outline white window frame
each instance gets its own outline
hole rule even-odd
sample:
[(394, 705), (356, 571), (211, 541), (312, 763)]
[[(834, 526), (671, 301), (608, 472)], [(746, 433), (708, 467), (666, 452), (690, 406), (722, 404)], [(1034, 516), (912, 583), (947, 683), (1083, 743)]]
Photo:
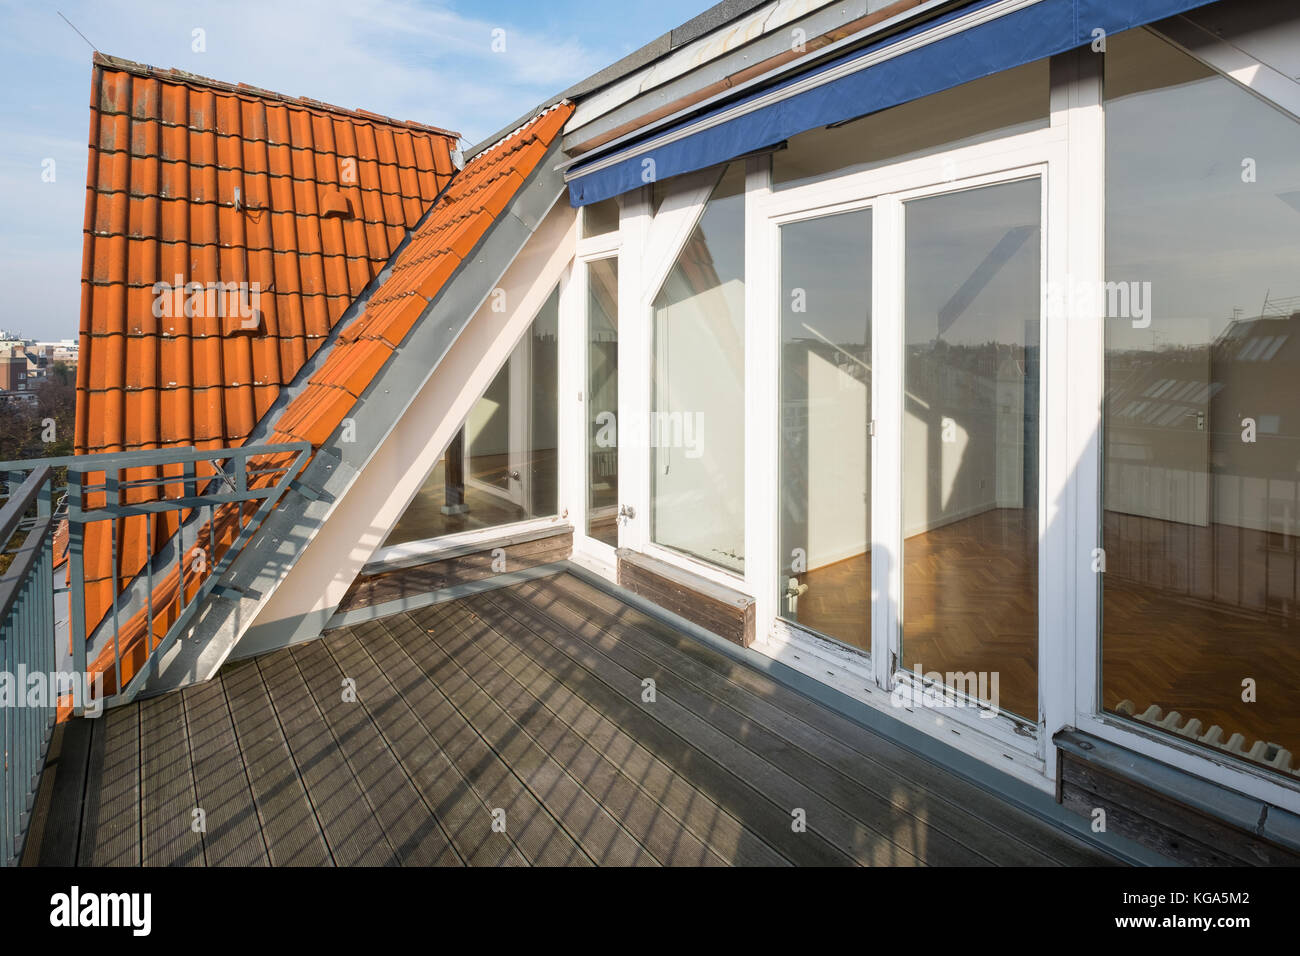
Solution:
[[(757, 616), (765, 635), (758, 648), (931, 734), (950, 739), (954, 731), (975, 745), (969, 748), (1042, 787), (1055, 766), (1045, 710), (1047, 684), (1057, 682), (1065, 664), (1059, 615), (1060, 587), (1053, 586), (1048, 570), (1059, 559), (1049, 547), (1039, 547), (1039, 715), (1032, 736), (1024, 736), (1024, 722), (1003, 716), (989, 720), (961, 710), (929, 711), (895, 708), (888, 699), (899, 675), (892, 672), (892, 654), (897, 653), (902, 597), (901, 551), (902, 359), (903, 204), (910, 200), (1034, 177), (1042, 183), (1041, 283), (1044, 305), (1041, 339), (1039, 535), (1052, 513), (1046, 504), (1060, 499), (1062, 467), (1051, 464), (1059, 443), (1047, 428), (1061, 397), (1051, 370), (1059, 349), (1053, 329), (1061, 321), (1046, 312), (1047, 286), (1064, 266), (1063, 247), (1066, 139), (1062, 123), (1049, 124), (1045, 128), (782, 191), (763, 190), (757, 203), (756, 228), (765, 232), (754, 244), (753, 274), (759, 276), (749, 327), (771, 347), (755, 360), (764, 366), (754, 377), (761, 417), (771, 435), (772, 470), (775, 466), (779, 363), (779, 228), (785, 224), (868, 208), (872, 210), (874, 277), (873, 287), (872, 466), (872, 653), (866, 654), (780, 619), (775, 612), (779, 575), (775, 541), (752, 557)], [(777, 478), (755, 489), (765, 516), (751, 515), (751, 536), (761, 520), (775, 534)]]
[[(565, 418), (561, 392), (557, 397), (557, 495), (556, 514), (409, 541), (377, 548), (364, 566), (363, 573), (375, 573), (409, 566), (413, 563), (435, 560), (449, 548), (470, 544), (486, 544), (494, 539), (529, 531), (549, 529), (569, 524), (565, 476), (573, 468), (569, 458), (573, 441), (564, 434)], [(536, 299), (527, 321), (501, 364), (489, 375), (481, 376), (483, 391), (487, 389), (501, 369), (510, 367), (515, 351), (531, 330), (534, 322), (558, 284), (550, 282)], [(565, 302), (572, 295), (573, 265), (565, 267), (558, 281), (560, 315), (557, 324), (557, 357), (565, 356), (566, 341)], [(431, 465), (416, 487), (412, 497), (423, 487), (446, 452), (445, 445), (433, 459)], [(508, 498), (506, 492), (475, 481), (474, 487)], [(561, 359), (557, 373), (557, 392), (563, 383), (565, 363)], [(412, 502), (408, 499), (398, 513), (394, 525)], [(512, 402), (518, 390), (512, 380)], [(477, 397), (468, 406), (472, 409)], [(536, 293), (535, 286), (528, 294)]]
[[(622, 329), (624, 267), (621, 219), (620, 229), (578, 240), (569, 283), (562, 292), (559, 384), (561, 445), (567, 452), (561, 456), (565, 464), (560, 476), (562, 513), (568, 515), (574, 530), (573, 554), (579, 562), (612, 580), (616, 578), (616, 547), (588, 536), (588, 393), (588, 296), (589, 264), (596, 260), (615, 259), (619, 273), (619, 340), (620, 382), (623, 362)], [(620, 384), (620, 405), (616, 423), (620, 450), (623, 424), (622, 389)], [(579, 209), (579, 236), (587, 215), (587, 207)], [(619, 489), (621, 503), (623, 485), (622, 464), (620, 459)], [(620, 206), (627, 207), (630, 201), (625, 200)]]
[[(653, 345), (653, 302), (699, 221), (722, 172), (722, 165), (681, 176), (653, 214), (651, 189), (647, 186), (624, 201), (620, 229), (624, 243), (620, 267), (619, 368), (620, 434), (619, 446), (620, 496), (633, 508), (633, 517), (622, 522), (619, 545), (641, 552), (725, 587), (748, 592), (751, 520), (751, 477), (746, 473), (746, 572), (734, 572), (654, 542), (650, 534), (651, 485), (650, 480), (651, 458), (648, 436), (652, 396), (650, 361)], [(746, 161), (746, 209), (752, 201), (754, 158)], [(746, 322), (746, 399), (751, 391), (749, 318)], [(749, 439), (751, 416), (746, 402), (746, 464), (753, 462)], [(748, 255), (746, 261), (746, 311), (750, 304)]]
[[(619, 235), (620, 498), (636, 512), (620, 529), (620, 544), (751, 595), (757, 604), (757, 649), (1043, 790), (1053, 790), (1057, 770), (1053, 734), (1072, 726), (1227, 787), (1292, 809), (1300, 809), (1300, 785), (1100, 710), (1098, 579), (1092, 568), (1092, 549), (1099, 546), (1101, 408), (1104, 362), (1104, 326), (1100, 317), (1071, 315), (1047, 290), (1104, 281), (1105, 154), (1101, 56), (1082, 49), (1051, 59), (1050, 123), (1045, 128), (782, 190), (772, 190), (769, 156), (748, 157), (746, 190), (745, 443), (745, 571), (738, 575), (649, 541), (649, 447), (634, 431), (649, 420), (652, 300), (695, 226), (717, 179), (717, 168), (679, 177), (655, 215), (649, 186), (623, 196)], [(881, 362), (879, 356), (902, 356), (902, 202), (912, 198), (1018, 179), (1039, 174), (1043, 185), (1041, 369), (1039, 471), (1039, 715), (1033, 737), (1024, 737), (1009, 719), (965, 718), (954, 710), (914, 712), (890, 706), (891, 668), (886, 648), (898, 632), (902, 568), (873, 560), (872, 653), (868, 655), (781, 620), (776, 614), (779, 396), (779, 226), (863, 208), (872, 208), (875, 281), (873, 285), (873, 544), (902, 540), (897, 515), (877, 502), (901, 502), (901, 362)], [(1246, 56), (1238, 47), (1189, 28), (1178, 44), (1219, 73), (1300, 118), (1300, 86)], [(575, 559), (585, 564), (595, 551), (575, 533)], [(578, 481), (585, 483), (585, 432), (578, 435)], [(579, 259), (597, 257), (594, 248), (580, 249)], [(580, 510), (574, 528), (586, 529)], [(614, 580), (615, 567), (598, 569)]]
[[(1074, 602), (1075, 645), (1073, 726), (1086, 732), (1238, 792), (1300, 813), (1300, 781), (1293, 782), (1273, 772), (1104, 711), (1101, 696), (1100, 578), (1092, 569), (1092, 550), (1101, 547), (1101, 458), (1105, 328), (1101, 317), (1074, 317), (1069, 325), (1072, 361), (1065, 373), (1070, 377), (1068, 444), (1078, 463), (1073, 477), (1074, 526), (1069, 533), (1076, 544), (1068, 573), (1073, 585), (1065, 596)], [(1105, 123), (1101, 57), (1078, 56), (1070, 97), (1070, 157), (1073, 174), (1070, 207), (1071, 275), (1075, 280), (1104, 282), (1105, 170)], [(1170, 42), (1222, 76), (1300, 120), (1300, 84), (1278, 82), (1278, 74), (1231, 43), (1213, 37), (1179, 17), (1173, 37), (1151, 28), (1144, 28), (1166, 42)]]

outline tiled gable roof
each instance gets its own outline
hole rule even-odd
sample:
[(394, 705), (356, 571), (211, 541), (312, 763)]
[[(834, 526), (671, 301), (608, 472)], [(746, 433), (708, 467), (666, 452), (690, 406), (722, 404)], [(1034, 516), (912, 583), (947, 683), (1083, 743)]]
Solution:
[[(372, 282), (454, 173), (451, 155), (459, 135), (435, 128), (95, 54), (92, 79), (75, 446), (78, 453), (192, 446), (208, 448), (241, 444), (327, 338), (357, 296)], [(86, 529), (87, 625), (97, 624), (111, 604), (113, 571), (109, 527), (102, 522)], [(117, 580), (129, 583), (150, 553), (176, 531), (174, 514), (155, 521), (151, 543), (142, 517), (120, 523)]]
[[(341, 329), (324, 359), (274, 421), (268, 443), (306, 439), (319, 448), (353, 408), (434, 299), (438, 296), (517, 194), (558, 137), (574, 106), (566, 101), (547, 110), (492, 147), (478, 154), (454, 177), (411, 233), (409, 242), (391, 259), (391, 271), (369, 297), (362, 312)], [(160, 639), (179, 611), (180, 578), (175, 566), (157, 578), (153, 596), (155, 639)], [(124, 623), (118, 643), (122, 650), (122, 679), (127, 682), (144, 661), (148, 622), (143, 611)], [(236, 533), (239, 512), (236, 506), (218, 508), (214, 523), (218, 554), (209, 556), (206, 566), (213, 566)], [(141, 571), (145, 552), (142, 542), (131, 545), (130, 525), (136, 519), (125, 519), (121, 542), (140, 556), (140, 564), (121, 572), (123, 582)], [(92, 618), (91, 585), (87, 586), (87, 625), (102, 619), (112, 590), (104, 592)], [(114, 654), (110, 643), (91, 667), (92, 672), (105, 672), (111, 683)], [(187, 564), (183, 590), (190, 596), (198, 589), (206, 572), (196, 572)], [(210, 539), (206, 525), (196, 536), (201, 543)], [(107, 533), (97, 548), (107, 555)], [(134, 529), (137, 540), (143, 532), (143, 525)], [(87, 578), (91, 566), (88, 541)]]
[[(93, 74), (86, 212), (76, 448), (82, 452), (193, 445), (210, 448), (243, 440), (387, 260), (450, 179), (456, 134), (433, 128), (140, 65), (96, 54)], [(177, 283), (257, 283), (259, 313), (246, 328), (228, 304), (225, 316), (184, 314), (185, 292), (160, 304), (156, 283)]]

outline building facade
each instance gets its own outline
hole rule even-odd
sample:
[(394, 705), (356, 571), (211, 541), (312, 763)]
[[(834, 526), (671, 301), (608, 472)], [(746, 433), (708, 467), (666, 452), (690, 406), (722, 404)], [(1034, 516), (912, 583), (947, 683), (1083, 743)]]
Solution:
[[(311, 262), (250, 325), (223, 316), (144, 316), (145, 289), (108, 277), (114, 241), (109, 188), (88, 208), (87, 302), (122, 293), (137, 312), (125, 332), (92, 306), (80, 345), (78, 451), (306, 441), (315, 456), (304, 485), (289, 491), (221, 586), (233, 595), (159, 675), (160, 688), (212, 674), (222, 661), (301, 642), (447, 584), (446, 563), (474, 554), (496, 574), (539, 573), (560, 561), (768, 661), (776, 661), (1009, 779), (1088, 814), (1106, 792), (1139, 821), (1162, 812), (1114, 795), (1133, 784), (1287, 847), (1300, 841), (1300, 389), (1300, 95), (1300, 16), (1288, 2), (1058, 0), (739, 4), (675, 31), (470, 151), (454, 173), (445, 132), (395, 125), (399, 148), (357, 148), (368, 183), (355, 191), (333, 174), (298, 187), (321, 244), (281, 255), (279, 221), (244, 226), (252, 270)], [(101, 561), (86, 623), (104, 649), (112, 586), (132, 580), (156, 553), (144, 534), (125, 535), (130, 555)], [(290, 187), (255, 173), (242, 194), (277, 203)], [(114, 351), (115, 336), (157, 360), (157, 368)], [(333, 115), (339, 157), (351, 135)], [(98, 69), (158, 76), (103, 59)], [(106, 92), (104, 116), (128, 112)], [(360, 235), (384, 242), (359, 256)], [(381, 199), (401, 174), (402, 198)]]

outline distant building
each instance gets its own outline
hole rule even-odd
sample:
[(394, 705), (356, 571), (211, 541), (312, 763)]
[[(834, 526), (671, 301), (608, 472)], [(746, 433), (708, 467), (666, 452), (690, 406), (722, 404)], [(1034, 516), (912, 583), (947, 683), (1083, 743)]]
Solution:
[(36, 391), (44, 377), (45, 370), (38, 366), (33, 370), (34, 358), (27, 353), (22, 345), (11, 345), (6, 348), (0, 348), (0, 399), (33, 402), (37, 399)]

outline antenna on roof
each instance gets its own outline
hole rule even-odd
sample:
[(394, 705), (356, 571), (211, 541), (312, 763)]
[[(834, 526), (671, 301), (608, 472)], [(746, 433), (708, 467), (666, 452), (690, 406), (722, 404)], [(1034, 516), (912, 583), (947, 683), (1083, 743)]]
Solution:
[(91, 47), (92, 52), (96, 52), (97, 48), (86, 37), (70, 20), (59, 11), (56, 11), (61, 18)]

